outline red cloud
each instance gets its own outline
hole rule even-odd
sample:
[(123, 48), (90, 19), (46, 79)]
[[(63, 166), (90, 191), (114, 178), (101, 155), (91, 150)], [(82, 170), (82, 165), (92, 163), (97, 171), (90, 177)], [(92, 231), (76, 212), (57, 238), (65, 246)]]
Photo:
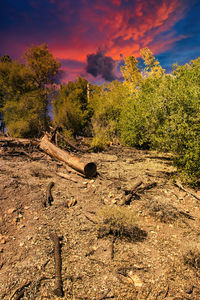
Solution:
[[(49, 0), (50, 5), (47, 12), (53, 17), (49, 19), (52, 23), (50, 32), (46, 35), (47, 30), (42, 33), (42, 39), (40, 30), (35, 30), (34, 35), (24, 36), (9, 35), (8, 38), (4, 38), (7, 44), (11, 45), (14, 36), (18, 48), (20, 44), (25, 48), (30, 46), (29, 42), (31, 38), (31, 44), (39, 44), (46, 42), (54, 55), (60, 59), (70, 59), (85, 62), (88, 54), (95, 53), (99, 47), (106, 50), (106, 55), (110, 56), (115, 60), (119, 59), (121, 53), (125, 56), (133, 55), (139, 56), (140, 49), (144, 47), (149, 47), (155, 54), (168, 49), (177, 41), (185, 37), (182, 35), (177, 35), (173, 28), (177, 21), (184, 17), (186, 6), (185, 7), (186, 0), (137, 0), (133, 1), (123, 0), (95, 0), (91, 1), (87, 0), (76, 0), (74, 4), (72, 1), (54, 0)], [(69, 76), (78, 72), (78, 70), (74, 71), (65, 66)], [(45, 29), (50, 24), (44, 24)]]
[[(127, 1), (115, 0), (108, 1), (96, 0), (91, 4), (86, 0), (82, 0), (84, 5), (80, 10), (75, 11), (79, 20), (71, 28), (71, 36), (70, 40), (66, 41), (63, 46), (59, 45), (59, 40), (63, 37), (57, 38), (56, 42), (50, 44), (54, 54), (58, 57), (64, 59), (70, 58), (82, 61), (86, 61), (87, 54), (95, 53), (98, 47), (106, 49), (106, 53), (114, 59), (119, 59), (121, 53), (125, 56), (133, 55), (138, 57), (142, 47), (149, 47), (155, 54), (168, 49), (177, 41), (185, 37), (181, 35), (178, 37), (173, 28), (177, 21), (184, 17), (185, 7), (182, 0), (159, 0), (161, 1), (151, 0), (147, 1), (137, 0), (134, 4)], [(69, 14), (67, 15), (61, 12), (60, 19), (68, 26), (71, 19), (70, 15), (76, 10), (70, 10), (68, 3)], [(166, 34), (169, 30), (171, 34)], [(164, 39), (162, 36), (164, 33)]]
[[(126, 3), (121, 0), (112, 0), (109, 2), (105, 0), (96, 0), (91, 4), (86, 0), (82, 0), (82, 7), (71, 7), (69, 3), (58, 2), (57, 15), (63, 23), (63, 27), (70, 28), (70, 35), (64, 36), (62, 30), (61, 36), (57, 35), (55, 41), (50, 40), (49, 45), (55, 55), (61, 59), (68, 58), (84, 61), (88, 53), (95, 53), (98, 47), (102, 47), (107, 49), (107, 54), (112, 56), (115, 60), (119, 58), (120, 53), (126, 56), (133, 54), (138, 56), (140, 48), (147, 46), (153, 47), (156, 54), (161, 48), (165, 49), (172, 46), (177, 39), (175, 32), (169, 36), (170, 39), (163, 48), (157, 41), (159, 35), (172, 29), (176, 22), (184, 16), (185, 7), (182, 0), (159, 0), (161, 1), (151, 0), (147, 1), (137, 0), (134, 4), (127, 1)], [(76, 22), (72, 19), (77, 17)]]

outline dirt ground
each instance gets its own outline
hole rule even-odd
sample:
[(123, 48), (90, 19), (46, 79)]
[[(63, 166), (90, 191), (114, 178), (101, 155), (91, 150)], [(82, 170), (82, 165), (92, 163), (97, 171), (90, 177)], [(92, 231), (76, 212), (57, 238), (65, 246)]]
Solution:
[[(55, 276), (54, 245), (49, 233), (56, 232), (60, 239), (62, 264), (62, 271), (63, 299), (153, 299), (200, 299), (200, 201), (189, 193), (191, 192), (200, 198), (200, 193), (185, 186), (186, 192), (174, 184), (174, 175), (176, 171), (172, 163), (172, 157), (168, 154), (117, 147), (112, 147), (107, 151), (99, 153), (90, 153), (76, 154), (83, 157), (88, 161), (96, 162), (98, 174), (95, 178), (88, 179), (81, 176), (61, 162), (54, 160), (47, 155), (37, 150), (29, 152), (30, 157), (21, 152), (20, 155), (1, 145), (0, 152), (0, 299), (60, 299), (54, 294)], [(115, 206), (125, 207), (134, 217), (138, 232), (137, 238), (130, 240), (117, 236), (113, 237), (112, 231), (104, 235), (99, 235), (100, 222), (99, 211), (108, 206), (111, 212)], [(52, 191), (54, 200), (51, 206), (44, 206), (47, 187), (51, 181), (55, 182)], [(130, 194), (131, 189), (138, 180), (142, 180), (140, 187), (127, 204), (125, 200)], [(68, 179), (62, 178), (56, 174), (60, 172), (70, 175)], [(75, 205), (67, 207), (68, 200), (73, 200)]]

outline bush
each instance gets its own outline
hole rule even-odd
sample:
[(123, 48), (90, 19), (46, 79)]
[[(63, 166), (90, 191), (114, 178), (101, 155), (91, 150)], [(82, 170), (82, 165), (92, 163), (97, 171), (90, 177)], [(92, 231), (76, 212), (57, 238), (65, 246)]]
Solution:
[(175, 163), (182, 178), (186, 181), (193, 184), (198, 184), (200, 176), (200, 84), (200, 58), (182, 66), (175, 66), (172, 75), (166, 75), (162, 73), (161, 76), (151, 76), (144, 78), (134, 96), (127, 101), (122, 110), (119, 123), (120, 125), (120, 133), (122, 142), (127, 145), (132, 146), (170, 151), (175, 154)]
[(185, 265), (187, 265), (197, 270), (199, 270), (200, 268), (200, 244), (196, 243), (192, 243), (188, 248), (183, 255), (183, 257)]
[(101, 237), (109, 235), (111, 235), (115, 237), (119, 237), (121, 239), (125, 239), (135, 241), (139, 241), (143, 240), (147, 236), (146, 232), (138, 228), (136, 224), (136, 220), (135, 216), (131, 211), (129, 208), (125, 207), (111, 206), (113, 207), (108, 206), (110, 207), (105, 207), (99, 211), (98, 218), (99, 216), (98, 231), (98, 236)]
[(119, 135), (119, 121), (122, 108), (124, 104), (127, 100), (129, 96), (129, 92), (127, 88), (123, 86), (124, 85), (117, 81), (112, 81), (114, 82), (107, 84), (109, 85), (104, 85), (96, 89), (91, 98), (90, 107), (93, 113), (92, 122), (94, 138), (93, 137), (92, 145), (96, 145), (98, 147), (103, 148), (110, 143), (118, 139)]

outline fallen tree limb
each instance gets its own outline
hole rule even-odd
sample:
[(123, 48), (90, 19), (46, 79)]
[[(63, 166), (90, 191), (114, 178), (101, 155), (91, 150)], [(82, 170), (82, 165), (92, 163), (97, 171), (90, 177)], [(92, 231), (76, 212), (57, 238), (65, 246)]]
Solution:
[(50, 237), (52, 240), (54, 244), (54, 248), (55, 264), (55, 287), (54, 292), (57, 296), (61, 297), (64, 295), (62, 285), (61, 268), (62, 264), (61, 257), (61, 252), (59, 239), (56, 233), (54, 232), (55, 233), (50, 233)]
[(67, 140), (63, 135), (58, 132), (56, 133), (58, 137), (62, 138), (68, 146), (69, 146), (73, 149), (80, 152), (85, 152), (85, 151), (77, 147)]
[(10, 298), (10, 300), (20, 300), (24, 295), (25, 290), (31, 283), (31, 281), (29, 281), (27, 282), (17, 289), (14, 293)]
[(184, 188), (181, 184), (176, 181), (174, 184), (176, 186), (180, 189), (187, 193), (188, 194), (192, 196), (198, 200), (200, 201), (200, 198), (198, 196)]
[(63, 173), (57, 173), (55, 174), (61, 177), (71, 181), (77, 183), (78, 181), (72, 178), (67, 174)]
[(29, 139), (17, 138), (5, 137), (1, 137), (0, 140), (0, 146), (11, 147), (23, 147), (34, 146), (38, 146), (39, 142), (39, 140), (35, 139)]
[(125, 193), (129, 195), (125, 197), (121, 203), (121, 205), (129, 205), (131, 203), (133, 196), (139, 197), (139, 195), (137, 193), (137, 189), (141, 186), (143, 182), (141, 180), (137, 180), (139, 181), (136, 181), (131, 189), (132, 190), (126, 190)]
[(97, 171), (96, 168), (96, 164), (93, 162), (85, 163), (80, 161), (80, 159), (74, 156), (71, 156), (70, 154), (63, 150), (59, 148), (50, 142), (46, 134), (42, 139), (40, 143), (40, 148), (48, 154), (57, 159), (63, 161), (69, 165), (71, 167), (77, 171), (83, 174), (87, 177), (91, 177), (95, 176)]

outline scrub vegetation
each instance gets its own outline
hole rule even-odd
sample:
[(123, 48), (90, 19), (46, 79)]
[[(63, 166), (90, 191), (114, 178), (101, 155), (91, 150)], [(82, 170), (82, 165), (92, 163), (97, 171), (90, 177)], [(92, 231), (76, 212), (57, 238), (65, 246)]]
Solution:
[(147, 149), (160, 150), (173, 153), (174, 161), (182, 180), (198, 186), (200, 175), (200, 57), (181, 66), (174, 64), (172, 74), (167, 74), (148, 48), (141, 49), (141, 54), (145, 67), (139, 67), (137, 59), (132, 56), (125, 58), (125, 64), (121, 69), (124, 78), (123, 82), (115, 81), (100, 86), (90, 85), (90, 93), (88, 93), (88, 83), (86, 79), (80, 77), (74, 82), (59, 85), (62, 74), (59, 63), (49, 51), (46, 44), (38, 46), (32, 46), (25, 53), (23, 63), (19, 61), (13, 61), (6, 54), (0, 58), (0, 114), (2, 131), (5, 127), (8, 135), (16, 137), (40, 137), (51, 125), (62, 127), (64, 136), (75, 138), (79, 135), (92, 137), (91, 146), (96, 150), (101, 150), (112, 144), (120, 144), (141, 149)]

